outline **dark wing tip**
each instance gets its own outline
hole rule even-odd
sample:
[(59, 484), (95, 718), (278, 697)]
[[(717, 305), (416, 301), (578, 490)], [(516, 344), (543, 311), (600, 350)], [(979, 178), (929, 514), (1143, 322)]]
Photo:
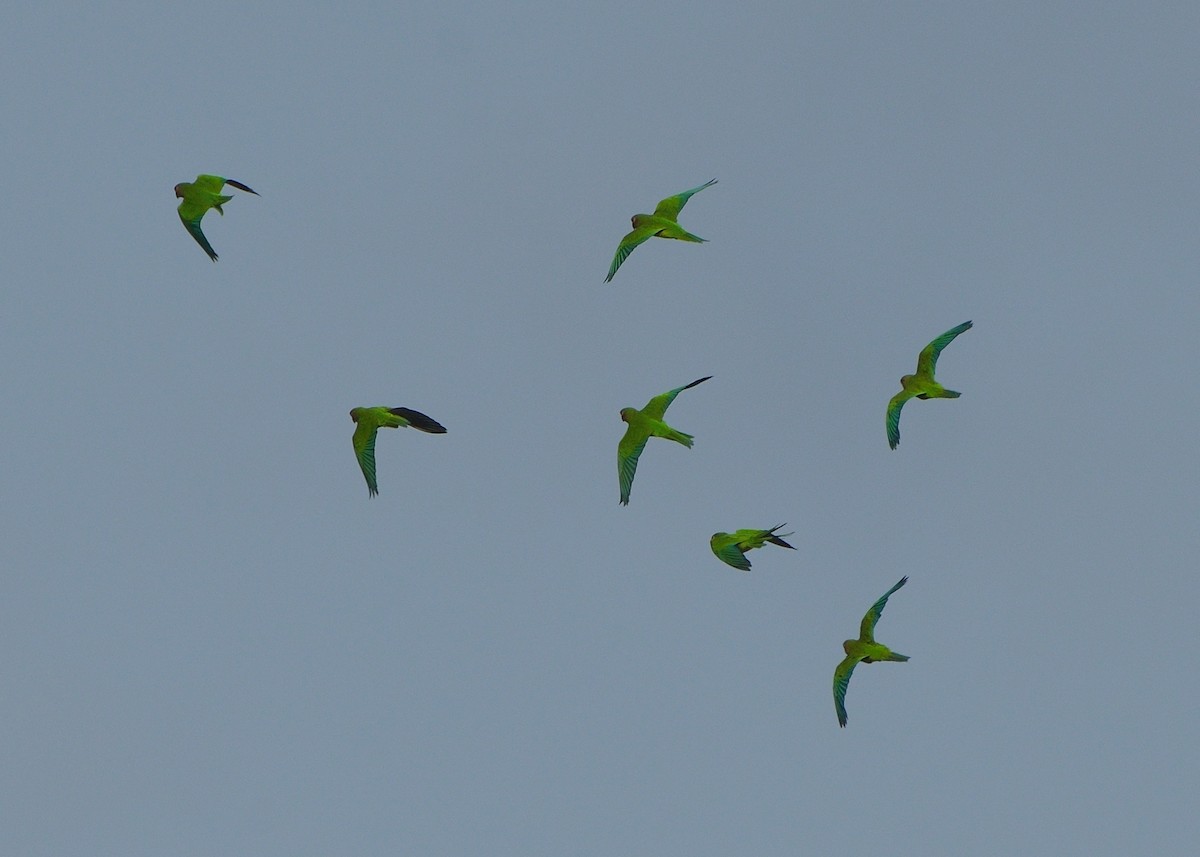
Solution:
[(403, 407), (389, 409), (391, 413), (407, 420), (412, 427), (427, 433), (447, 433), (446, 428), (430, 417), (420, 412)]
[(235, 180), (230, 179), (226, 179), (226, 183), (238, 189), (255, 195), (259, 195), (258, 193), (248, 186)]
[(715, 376), (706, 376), (692, 382), (684, 387), (683, 389), (688, 389), (698, 385), (699, 384), (711, 379), (711, 378)]

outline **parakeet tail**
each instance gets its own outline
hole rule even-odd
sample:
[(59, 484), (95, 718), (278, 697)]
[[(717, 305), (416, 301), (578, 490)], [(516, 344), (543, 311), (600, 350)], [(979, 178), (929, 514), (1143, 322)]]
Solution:
[(689, 448), (693, 446), (694, 436), (673, 429), (669, 429), (669, 434), (664, 435), (665, 438), (681, 444)]

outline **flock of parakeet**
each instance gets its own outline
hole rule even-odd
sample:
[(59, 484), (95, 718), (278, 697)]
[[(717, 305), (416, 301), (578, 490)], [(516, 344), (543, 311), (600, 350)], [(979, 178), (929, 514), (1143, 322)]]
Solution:
[[(644, 408), (623, 407), (619, 418), (628, 425), (617, 449), (620, 504), (628, 505), (639, 459), (650, 437), (664, 438), (692, 448), (694, 437), (670, 426), (664, 420), (665, 413), (678, 394), (711, 379), (709, 375), (651, 398)], [(371, 497), (378, 495), (374, 449), (379, 428), (412, 427), (426, 433), (443, 434), (447, 429), (431, 417), (407, 407), (354, 407), (349, 414), (356, 426), (351, 442)], [(945, 388), (934, 377), (940, 352), (959, 335), (973, 327), (969, 320), (936, 337), (919, 354), (916, 373), (900, 378), (901, 390), (888, 403), (885, 422), (886, 436), (891, 450), (898, 447), (900, 411), (909, 399), (956, 398), (962, 394)], [(902, 662), (910, 659), (875, 641), (874, 629), (890, 596), (907, 583), (907, 575), (879, 598), (861, 620), (859, 639), (843, 641), (846, 656), (836, 667), (833, 678), (833, 696), (839, 725), (845, 727), (848, 719), (844, 702), (851, 674), (859, 662), (891, 661)], [(609, 282), (634, 249), (653, 236), (703, 244), (707, 240), (687, 232), (678, 223), (678, 215), (692, 196), (717, 182), (713, 180), (660, 201), (652, 214), (638, 214), (631, 217), (632, 230), (621, 239), (604, 282)], [(252, 194), (259, 195), (244, 183), (203, 173), (193, 182), (175, 184), (175, 196), (183, 200), (177, 209), (183, 225), (214, 263), (219, 258), (201, 229), (201, 219), (211, 208), (223, 215), (222, 205), (234, 197), (220, 194), (226, 184)], [(783, 537), (793, 533), (776, 534), (786, 523), (767, 529), (739, 529), (732, 533), (719, 532), (712, 535), (709, 546), (716, 557), (735, 569), (748, 572), (752, 566), (745, 553), (769, 544), (794, 549)]]

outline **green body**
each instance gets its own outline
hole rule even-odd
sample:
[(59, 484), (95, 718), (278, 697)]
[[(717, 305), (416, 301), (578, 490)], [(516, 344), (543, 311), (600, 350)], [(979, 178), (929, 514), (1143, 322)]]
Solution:
[(621, 418), (628, 426), (618, 446), (618, 470), (620, 489), (620, 504), (628, 505), (632, 482), (636, 471), (639, 456), (651, 436), (665, 438), (690, 448), (693, 444), (693, 436), (676, 430), (665, 423), (662, 418), (670, 404), (679, 393), (712, 378), (707, 376), (655, 397), (641, 410), (630, 407), (620, 410)]
[(201, 228), (200, 223), (205, 213), (210, 209), (215, 209), (223, 216), (222, 205), (234, 197), (220, 193), (225, 184), (253, 194), (259, 195), (243, 183), (217, 176), (200, 174), (193, 183), (179, 183), (174, 187), (175, 197), (183, 199), (178, 208), (179, 216), (184, 226), (197, 242), (213, 261), (217, 261), (218, 256), (207, 240)]
[(930, 343), (920, 352), (917, 370), (914, 375), (905, 375), (900, 380), (902, 391), (894, 396), (889, 402), (886, 415), (886, 430), (890, 448), (894, 450), (900, 441), (899, 427), (900, 412), (905, 402), (914, 397), (922, 399), (937, 398), (956, 398), (960, 396), (959, 392), (945, 389), (935, 378), (936, 364), (941, 351), (960, 334), (974, 326), (970, 320), (945, 332)]
[(720, 532), (713, 534), (710, 540), (710, 547), (715, 556), (732, 567), (744, 571), (751, 570), (751, 564), (745, 556), (746, 551), (763, 547), (767, 542), (786, 548), (795, 549), (781, 537), (790, 536), (792, 532), (776, 536), (776, 531), (787, 525), (782, 523), (768, 530), (748, 529), (741, 529), (731, 533)]
[(352, 440), (355, 454), (368, 486), (370, 497), (378, 494), (374, 449), (378, 428), (412, 427), (427, 433), (446, 433), (446, 428), (425, 414), (403, 407), (393, 408), (381, 407), (355, 407), (350, 412), (351, 419), (357, 424)]
[(876, 642), (873, 635), (874, 629), (890, 596), (907, 582), (907, 575), (885, 593), (871, 608), (864, 617), (860, 626), (860, 635), (858, 639), (844, 641), (843, 646), (846, 656), (835, 669), (833, 680), (833, 694), (839, 725), (845, 728), (848, 718), (844, 703), (849, 681), (852, 673), (859, 662), (870, 663), (877, 661), (892, 661), (901, 662), (909, 660), (908, 656), (895, 653), (885, 646)]
[(632, 230), (621, 241), (614, 256), (605, 282), (610, 282), (618, 269), (634, 248), (652, 237), (666, 238), (701, 243), (706, 240), (685, 231), (676, 221), (681, 210), (692, 195), (716, 183), (716, 178), (706, 183), (660, 201), (653, 214), (638, 214), (631, 217)]

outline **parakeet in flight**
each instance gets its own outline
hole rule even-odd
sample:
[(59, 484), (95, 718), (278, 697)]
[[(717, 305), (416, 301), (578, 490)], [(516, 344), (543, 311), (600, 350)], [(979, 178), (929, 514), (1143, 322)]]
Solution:
[(889, 401), (886, 416), (886, 430), (890, 448), (894, 450), (900, 441), (899, 426), (900, 413), (904, 403), (914, 396), (921, 399), (936, 398), (956, 398), (960, 396), (959, 392), (948, 390), (935, 380), (934, 375), (938, 358), (942, 350), (959, 335), (972, 327), (972, 321), (967, 321), (945, 332), (932, 341), (920, 352), (916, 374), (903, 376), (900, 380), (903, 389)]
[[(745, 556), (746, 551), (762, 547), (768, 542), (786, 548), (795, 549), (775, 532), (787, 524), (780, 524), (768, 530), (742, 529), (733, 533), (717, 532), (710, 538), (710, 546), (715, 556), (732, 567), (744, 571), (751, 570), (751, 564)], [(789, 536), (793, 533), (787, 533), (782, 536)]]
[(436, 421), (424, 414), (405, 407), (390, 408), (381, 406), (377, 407), (355, 407), (350, 412), (351, 419), (357, 424), (353, 437), (354, 451), (372, 497), (378, 494), (374, 450), (378, 428), (412, 427), (427, 433), (446, 433), (446, 429)]
[(885, 646), (875, 642), (873, 634), (876, 625), (890, 596), (907, 582), (907, 575), (897, 583), (877, 601), (866, 614), (861, 623), (859, 640), (844, 640), (843, 647), (847, 657), (836, 667), (833, 679), (833, 694), (839, 725), (845, 728), (848, 718), (844, 703), (845, 696), (852, 673), (859, 662), (870, 663), (877, 661), (891, 661), (902, 662), (910, 660), (908, 656), (895, 653)]
[(216, 210), (223, 216), (222, 205), (234, 197), (220, 194), (224, 185), (228, 184), (243, 191), (258, 195), (256, 191), (237, 181), (217, 176), (200, 174), (193, 183), (178, 183), (174, 188), (175, 196), (183, 200), (178, 207), (179, 216), (184, 226), (213, 261), (217, 261), (218, 256), (205, 237), (200, 224), (204, 215), (210, 208)]
[(618, 470), (620, 489), (620, 504), (627, 505), (639, 457), (651, 436), (669, 439), (690, 448), (693, 444), (693, 436), (676, 430), (665, 423), (662, 418), (670, 404), (679, 393), (710, 379), (713, 376), (706, 376), (688, 384), (652, 398), (642, 410), (630, 407), (623, 408), (620, 412), (620, 418), (629, 425), (618, 445)]
[(610, 282), (618, 269), (635, 247), (652, 237), (667, 238), (702, 243), (706, 240), (687, 232), (677, 222), (678, 215), (691, 196), (718, 182), (714, 179), (702, 185), (661, 200), (658, 204), (653, 214), (636, 214), (631, 218), (632, 230), (621, 241), (614, 256), (605, 282)]

